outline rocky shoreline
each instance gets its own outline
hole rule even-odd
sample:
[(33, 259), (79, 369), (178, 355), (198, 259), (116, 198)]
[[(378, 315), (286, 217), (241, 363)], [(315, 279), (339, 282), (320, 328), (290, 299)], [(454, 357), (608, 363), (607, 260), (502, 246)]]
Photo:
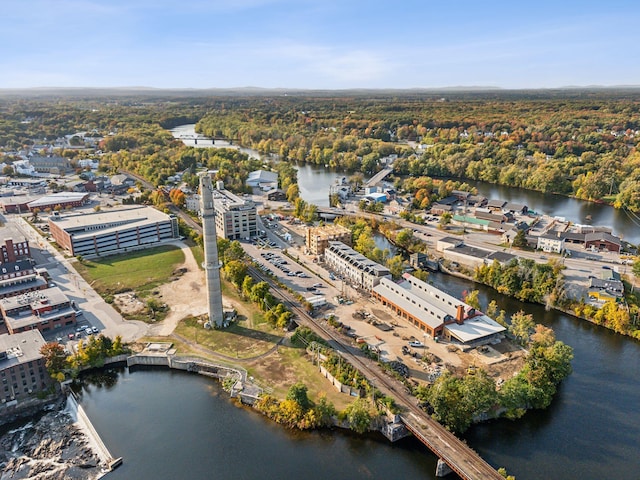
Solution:
[(20, 480), (24, 479), (45, 480), (92, 480), (100, 477), (104, 472), (103, 465), (89, 438), (75, 421), (72, 415), (65, 407), (65, 402), (53, 404), (40, 418), (34, 418), (21, 426), (6, 432), (0, 438), (0, 480)]

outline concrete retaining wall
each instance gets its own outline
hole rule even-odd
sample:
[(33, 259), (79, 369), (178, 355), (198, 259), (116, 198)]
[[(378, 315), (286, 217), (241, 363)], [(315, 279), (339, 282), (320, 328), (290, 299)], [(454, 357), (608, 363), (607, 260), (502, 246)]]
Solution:
[(81, 405), (78, 404), (72, 392), (67, 397), (67, 408), (79, 425), (89, 438), (91, 443), (95, 448), (96, 452), (101, 460), (107, 465), (114, 459), (96, 431)]
[(337, 391), (356, 397), (360, 397), (360, 390), (343, 384), (336, 379), (329, 373), (325, 367), (320, 366), (320, 373), (326, 378), (327, 378)]

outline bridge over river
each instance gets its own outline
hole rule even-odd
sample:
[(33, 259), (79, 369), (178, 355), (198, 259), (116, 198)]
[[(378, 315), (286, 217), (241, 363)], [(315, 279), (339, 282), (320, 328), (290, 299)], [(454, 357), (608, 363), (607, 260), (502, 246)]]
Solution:
[(504, 478), (475, 451), (436, 421), (414, 403), (416, 398), (405, 392), (402, 384), (381, 372), (376, 363), (370, 359), (366, 358), (358, 348), (344, 342), (343, 338), (334, 330), (327, 328), (308, 313), (291, 293), (279, 287), (274, 279), (253, 267), (249, 267), (249, 273), (257, 281), (264, 281), (269, 284), (273, 294), (297, 316), (297, 323), (307, 326), (324, 338), (329, 338), (332, 346), (380, 390), (385, 394), (393, 398), (404, 413), (399, 418), (409, 431), (439, 458), (437, 475), (443, 476), (452, 471), (464, 480), (504, 480)]
[(389, 166), (381, 170), (364, 184), (364, 187), (368, 187), (373, 186), (380, 182), (393, 171), (393, 165), (389, 165)]

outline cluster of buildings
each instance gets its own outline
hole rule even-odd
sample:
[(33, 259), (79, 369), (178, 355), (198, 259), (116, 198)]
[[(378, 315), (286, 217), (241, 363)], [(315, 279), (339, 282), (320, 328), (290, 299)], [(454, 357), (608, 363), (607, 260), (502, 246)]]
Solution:
[(448, 213), (452, 215), (451, 221), (455, 225), (459, 225), (478, 230), (501, 233), (513, 229), (519, 222), (519, 218), (527, 215), (529, 208), (525, 205), (487, 198), (479, 195), (475, 195), (470, 192), (454, 190), (451, 195), (440, 200), (431, 206), (430, 213), (434, 215), (441, 215)]
[(376, 299), (403, 319), (420, 329), (425, 335), (435, 339), (441, 338), (468, 346), (474, 346), (499, 341), (503, 336), (506, 329), (483, 313), (474, 309), (460, 300), (409, 274), (404, 274), (401, 282), (394, 282), (388, 268), (369, 259), (354, 250), (347, 244), (333, 238), (347, 234), (334, 225), (312, 228), (307, 231), (307, 248), (315, 254), (321, 255), (326, 266), (350, 285), (368, 292)]
[(451, 195), (433, 204), (430, 211), (433, 215), (452, 214), (451, 220), (452, 224), (467, 228), (502, 234), (502, 239), (505, 244), (511, 244), (520, 230), (524, 231), (529, 246), (547, 252), (563, 253), (567, 244), (574, 244), (581, 245), (585, 250), (598, 251), (607, 251), (619, 253), (622, 248), (622, 240), (611, 233), (610, 229), (606, 227), (596, 227), (584, 225), (572, 225), (559, 219), (553, 219), (549, 225), (540, 231), (531, 228), (532, 224), (539, 221), (539, 217), (530, 215), (528, 205), (508, 202), (503, 200), (491, 199), (464, 191), (453, 191)]
[(622, 246), (622, 242), (620, 238), (606, 231), (592, 231), (587, 233), (579, 232), (558, 232), (546, 233), (539, 235), (527, 235), (527, 243), (534, 248), (547, 252), (561, 253), (565, 251), (567, 244), (581, 245), (585, 250), (594, 251), (606, 251), (620, 253)]
[(41, 333), (76, 324), (76, 313), (72, 303), (60, 289), (50, 284), (46, 269), (38, 268), (34, 265), (28, 241), (14, 241), (7, 238), (1, 248), (0, 273), (0, 402), (4, 405), (13, 405), (50, 386), (52, 380), (49, 376), (40, 349), (46, 343)]
[(90, 193), (96, 192), (112, 194), (124, 194), (135, 185), (135, 181), (126, 175), (119, 174), (108, 177), (97, 177), (90, 172), (86, 172), (84, 180), (69, 182), (64, 184), (65, 191), (46, 194), (47, 182), (42, 180), (18, 178), (5, 178), (0, 191), (0, 207), (4, 213), (20, 213), (32, 212), (36, 209), (42, 211), (67, 209), (87, 205), (90, 200)]

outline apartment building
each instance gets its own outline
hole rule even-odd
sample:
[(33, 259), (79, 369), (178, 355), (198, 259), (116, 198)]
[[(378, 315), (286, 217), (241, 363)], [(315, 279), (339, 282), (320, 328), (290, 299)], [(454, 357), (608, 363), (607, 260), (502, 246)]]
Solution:
[(344, 279), (354, 286), (370, 291), (379, 283), (382, 278), (391, 278), (391, 274), (388, 268), (373, 261), (367, 258), (341, 242), (334, 241), (330, 241), (324, 253), (324, 261), (328, 266)]

